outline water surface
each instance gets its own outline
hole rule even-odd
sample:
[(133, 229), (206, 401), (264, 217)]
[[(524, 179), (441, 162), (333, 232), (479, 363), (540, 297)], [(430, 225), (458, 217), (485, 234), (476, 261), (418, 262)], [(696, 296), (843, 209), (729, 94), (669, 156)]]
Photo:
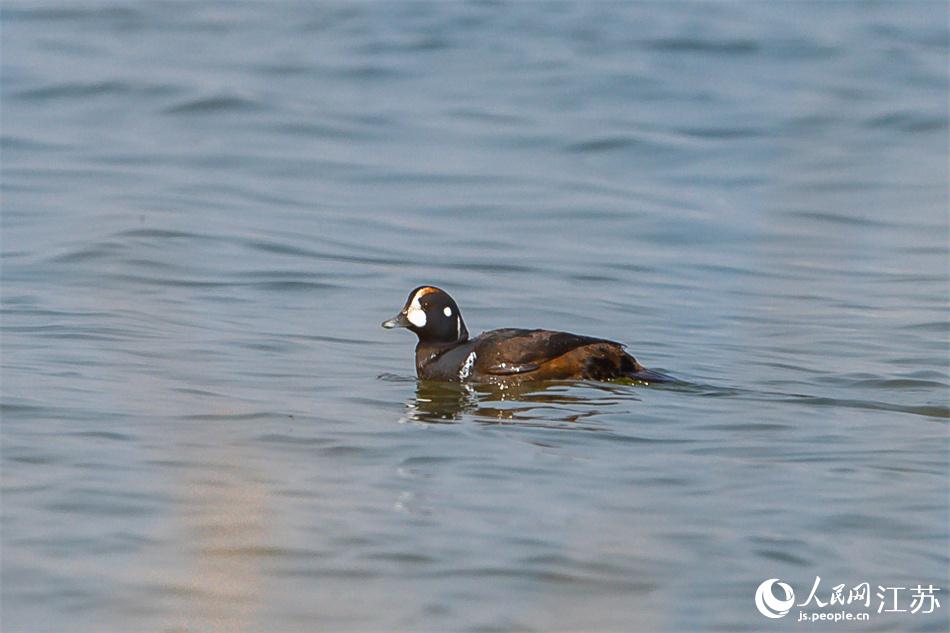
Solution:
[[(781, 578), (805, 594), (818, 575), (826, 592), (836, 583), (950, 588), (948, 576), (948, 19), (946, 3), (536, 4), (6, 2), (2, 17), (2, 614), (4, 631), (633, 631), (741, 631), (803, 627), (792, 618), (768, 621), (753, 606), (754, 589), (766, 578)], [(672, 389), (588, 383), (539, 385), (507, 394), (416, 383), (410, 334), (378, 328), (422, 282), (444, 286), (458, 300), (471, 332), (506, 326), (562, 329), (625, 341), (643, 364), (671, 372), (689, 384)], [(935, 614), (874, 614), (858, 631), (947, 631), (950, 596)]]

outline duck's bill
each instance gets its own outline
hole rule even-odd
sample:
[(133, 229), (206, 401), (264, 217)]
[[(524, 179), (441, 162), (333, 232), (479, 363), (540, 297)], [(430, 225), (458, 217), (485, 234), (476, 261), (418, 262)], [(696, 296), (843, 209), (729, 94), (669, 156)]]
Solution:
[(381, 324), (383, 328), (390, 329), (401, 327), (410, 327), (411, 324), (405, 313), (401, 312), (391, 319), (385, 321)]
[(629, 377), (637, 381), (647, 383), (679, 383), (680, 381), (674, 377), (657, 370), (643, 368), (639, 371), (629, 374)]

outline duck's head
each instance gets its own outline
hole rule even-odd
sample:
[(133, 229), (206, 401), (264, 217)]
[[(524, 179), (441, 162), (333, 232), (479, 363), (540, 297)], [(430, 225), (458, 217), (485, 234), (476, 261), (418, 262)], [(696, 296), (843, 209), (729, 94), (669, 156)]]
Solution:
[(389, 329), (404, 326), (418, 335), (420, 342), (449, 343), (463, 342), (468, 340), (468, 333), (456, 302), (444, 291), (434, 286), (420, 286), (410, 292), (404, 307), (395, 317), (382, 323), (382, 327)]

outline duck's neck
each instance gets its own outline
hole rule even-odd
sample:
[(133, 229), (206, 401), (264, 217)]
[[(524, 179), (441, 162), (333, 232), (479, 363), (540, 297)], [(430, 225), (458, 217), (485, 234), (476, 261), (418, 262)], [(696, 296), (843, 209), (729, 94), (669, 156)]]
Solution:
[(424, 341), (420, 340), (417, 345), (415, 351), (416, 366), (418, 371), (430, 363), (438, 359), (441, 355), (463, 343), (465, 341), (440, 342)]

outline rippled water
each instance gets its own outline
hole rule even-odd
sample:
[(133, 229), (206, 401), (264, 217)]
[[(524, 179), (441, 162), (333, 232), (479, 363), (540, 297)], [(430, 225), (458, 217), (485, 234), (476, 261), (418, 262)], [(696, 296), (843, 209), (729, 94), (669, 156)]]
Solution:
[[(536, 4), (5, 2), (2, 17), (2, 417), (2, 614), (4, 631), (754, 630), (803, 627), (793, 619), (764, 619), (752, 602), (760, 581), (779, 577), (805, 595), (812, 583), (943, 587), (945, 604), (933, 614), (874, 614), (858, 631), (948, 629), (948, 165), (947, 7), (946, 3)], [(508, 326), (555, 328), (623, 340), (646, 366), (667, 370), (688, 384), (668, 389), (591, 383), (539, 385), (506, 394), (416, 383), (410, 335), (378, 328), (421, 282), (442, 285), (458, 299), (471, 331)]]

